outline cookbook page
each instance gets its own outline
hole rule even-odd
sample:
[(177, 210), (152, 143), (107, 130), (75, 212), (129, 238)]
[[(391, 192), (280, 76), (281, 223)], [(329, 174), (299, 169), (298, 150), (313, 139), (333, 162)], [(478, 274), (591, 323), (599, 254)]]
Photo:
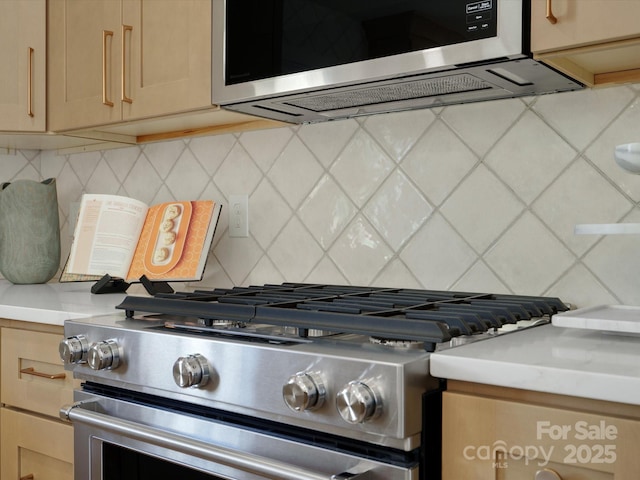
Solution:
[(121, 196), (111, 195), (85, 194), (82, 198), (69, 259), (65, 268), (65, 273), (84, 275), (101, 275), (108, 274), (113, 277), (124, 278), (132, 260), (148, 208), (146, 204), (137, 200)]
[(221, 206), (210, 200), (169, 202), (150, 207), (126, 280), (128, 282), (138, 281), (143, 274), (151, 280), (174, 281), (188, 281), (199, 280), (202, 276)]

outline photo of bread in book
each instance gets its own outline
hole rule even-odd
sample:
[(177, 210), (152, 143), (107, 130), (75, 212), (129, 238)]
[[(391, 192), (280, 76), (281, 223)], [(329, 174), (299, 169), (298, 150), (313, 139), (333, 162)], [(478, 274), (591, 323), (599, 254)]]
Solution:
[(122, 196), (85, 194), (81, 201), (70, 254), (60, 281), (78, 281), (99, 279), (105, 274), (131, 282), (137, 282), (144, 274), (149, 280), (176, 281), (195, 281), (201, 279), (219, 216), (221, 205), (211, 200), (165, 202), (149, 207), (142, 202)]

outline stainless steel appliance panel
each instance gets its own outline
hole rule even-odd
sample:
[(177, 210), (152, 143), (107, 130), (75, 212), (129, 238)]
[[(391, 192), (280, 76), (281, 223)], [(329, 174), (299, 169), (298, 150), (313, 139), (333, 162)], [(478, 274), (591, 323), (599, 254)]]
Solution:
[[(346, 341), (309, 342), (303, 339), (279, 344), (252, 344), (250, 349), (244, 342), (229, 339), (179, 334), (160, 327), (161, 323), (145, 320), (100, 317), (96, 319), (65, 322), (66, 337), (83, 335), (89, 343), (113, 340), (122, 351), (117, 369), (94, 370), (85, 363), (72, 366), (75, 377), (117, 387), (164, 396), (188, 402), (205, 404), (213, 408), (253, 415), (295, 425), (317, 428), (321, 425), (328, 432), (407, 450), (418, 447), (422, 420), (421, 401), (424, 392), (437, 386), (436, 380), (428, 376), (428, 353), (421, 349), (400, 350)], [(352, 381), (361, 381), (376, 391), (381, 398), (382, 410), (377, 417), (363, 423), (349, 424), (338, 415), (335, 398), (339, 390)], [(311, 411), (295, 412), (283, 400), (282, 389), (289, 377), (299, 372), (311, 372), (323, 379), (326, 390), (325, 401), (321, 408)], [(174, 363), (178, 358), (197, 353), (206, 358), (210, 367), (210, 381), (201, 388), (181, 388), (175, 383), (172, 373)], [(109, 325), (108, 333), (104, 333), (103, 325)]]
[(230, 110), (292, 123), (309, 123), (382, 113), (582, 89), (583, 85), (532, 58), (529, 44), (530, 4), (523, 0), (450, 0), (446, 2), (434, 0), (353, 0), (348, 2), (332, 0), (213, 0), (213, 17), (212, 102)]
[(74, 423), (75, 446), (75, 478), (98, 480), (111, 477), (102, 474), (110, 467), (103, 457), (104, 445), (117, 445), (139, 454), (182, 466), (191, 471), (208, 473), (212, 479), (243, 480), (281, 479), (286, 480), (336, 480), (350, 478), (365, 480), (417, 480), (417, 466), (398, 466), (276, 437), (223, 423), (116, 399), (78, 391), (75, 395), (76, 407), (63, 409), (62, 414)]
[[(464, 63), (477, 62), (499, 58), (524, 58), (522, 29), (523, 5), (522, 1), (506, 0), (488, 0), (492, 5), (495, 1), (497, 36), (435, 47), (377, 58), (286, 74), (276, 74), (271, 77), (245, 82), (227, 83), (227, 62), (234, 60), (228, 58), (226, 40), (219, 34), (229, 28), (225, 6), (234, 0), (214, 0), (213, 4), (214, 60), (213, 73), (214, 77), (213, 96), (214, 103), (238, 102), (275, 95), (290, 94), (329, 87), (336, 87), (356, 82), (365, 82), (434, 71), (447, 70)], [(462, 13), (468, 8), (468, 4), (479, 3), (462, 0), (451, 0)], [(304, 43), (310, 45), (324, 40), (321, 38), (308, 38)], [(240, 28), (241, 19), (234, 19), (232, 28)], [(376, 2), (365, 2), (373, 14)], [(256, 31), (249, 29), (243, 33), (250, 38)], [(318, 29), (309, 28), (306, 33), (313, 35)], [(425, 0), (420, 4), (441, 3), (430, 0)], [(447, 18), (440, 18), (439, 22), (447, 22)], [(309, 22), (313, 19), (300, 19)]]

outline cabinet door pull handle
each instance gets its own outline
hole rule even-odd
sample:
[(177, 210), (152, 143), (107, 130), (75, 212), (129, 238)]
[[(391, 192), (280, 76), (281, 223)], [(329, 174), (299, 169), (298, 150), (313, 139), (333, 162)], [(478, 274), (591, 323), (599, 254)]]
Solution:
[(29, 117), (33, 117), (32, 98), (33, 89), (32, 91), (33, 70), (33, 59), (34, 49), (28, 46), (28, 61), (27, 84), (27, 113)]
[(20, 369), (20, 373), (44, 378), (53, 379), (66, 379), (66, 373), (53, 374), (49, 374), (36, 371), (32, 366), (28, 368)]
[(553, 15), (552, 8), (552, 0), (547, 0), (546, 5), (546, 17), (548, 21), (552, 24), (556, 24), (557, 22), (557, 18)]
[(22, 477), (21, 476), (19, 480), (34, 480), (34, 478), (35, 478), (33, 474), (29, 474), (27, 475)]
[(133, 99), (127, 96), (126, 93), (126, 50), (125, 46), (126, 42), (125, 39), (127, 30), (132, 36), (133, 27), (128, 25), (122, 25), (122, 57), (121, 80), (121, 101), (131, 104), (133, 101)]
[(107, 90), (107, 73), (108, 67), (107, 44), (107, 40), (108, 36), (113, 37), (113, 31), (103, 30), (103, 36), (102, 67), (102, 103), (108, 106), (113, 107), (115, 104), (108, 99)]

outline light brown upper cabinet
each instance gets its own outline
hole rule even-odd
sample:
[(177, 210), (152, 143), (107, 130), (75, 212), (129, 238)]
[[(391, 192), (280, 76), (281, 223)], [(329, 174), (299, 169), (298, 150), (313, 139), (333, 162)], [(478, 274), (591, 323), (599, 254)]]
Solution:
[(0, 5), (0, 130), (5, 131), (34, 132), (43, 132), (46, 127), (46, 89), (45, 85), (46, 75), (46, 0), (1, 0)]
[(586, 1), (582, 0), (532, 0), (531, 13), (531, 47), (535, 58), (542, 61), (589, 86), (640, 81), (640, 0), (630, 0)]
[(50, 0), (48, 16), (48, 69), (49, 129), (56, 132), (87, 128), (202, 109), (211, 108), (211, 0)]

